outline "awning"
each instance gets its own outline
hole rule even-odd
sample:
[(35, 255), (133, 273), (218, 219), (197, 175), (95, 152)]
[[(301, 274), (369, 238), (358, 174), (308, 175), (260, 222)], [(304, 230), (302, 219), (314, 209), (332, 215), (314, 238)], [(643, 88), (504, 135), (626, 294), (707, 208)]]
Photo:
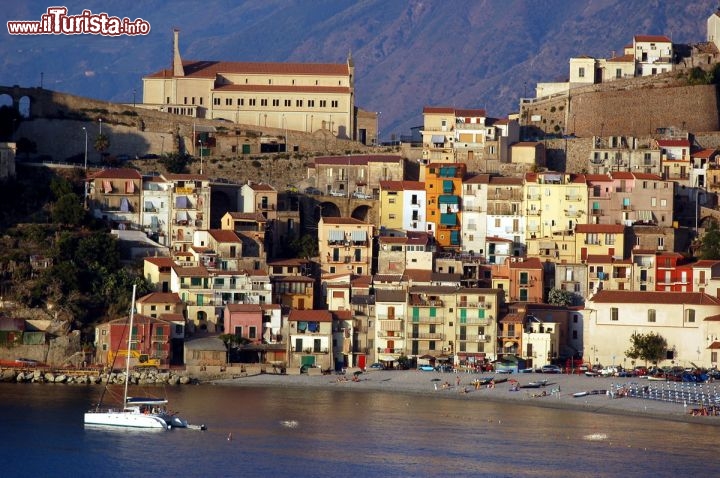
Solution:
[(459, 204), (459, 197), (454, 195), (440, 195), (438, 199), (440, 205), (441, 204)]
[(505, 348), (511, 348), (516, 345), (515, 344), (514, 342), (507, 341), (509, 342), (505, 342), (504, 345)]
[(440, 222), (442, 225), (453, 226), (457, 225), (457, 215), (453, 213), (444, 213), (446, 214), (441, 214), (441, 222)]
[(177, 196), (176, 199), (176, 207), (179, 208), (188, 208), (189, 201), (188, 200), (187, 196)]
[(652, 211), (646, 210), (640, 210), (642, 211), (637, 211), (638, 219), (639, 221), (646, 222), (652, 222), (653, 220), (653, 215)]
[(388, 362), (392, 362), (397, 360), (397, 357), (395, 357), (391, 355), (379, 355), (378, 358), (379, 361)]
[(351, 232), (351, 237), (352, 241), (361, 242), (365, 241), (367, 237), (367, 234), (365, 230), (357, 230)]
[(381, 320), (380, 322), (380, 326), (381, 330), (388, 331), (401, 331), (402, 329), (401, 321), (397, 320)]
[(331, 241), (344, 241), (345, 237), (344, 231), (340, 230), (330, 230), (328, 234), (328, 239)]
[(441, 143), (439, 144), (444, 144), (445, 142), (445, 136), (443, 135), (432, 135), (431, 139), (431, 143), (436, 144)]
[(188, 213), (185, 211), (180, 211), (176, 213), (176, 220), (179, 221), (183, 221), (188, 220)]

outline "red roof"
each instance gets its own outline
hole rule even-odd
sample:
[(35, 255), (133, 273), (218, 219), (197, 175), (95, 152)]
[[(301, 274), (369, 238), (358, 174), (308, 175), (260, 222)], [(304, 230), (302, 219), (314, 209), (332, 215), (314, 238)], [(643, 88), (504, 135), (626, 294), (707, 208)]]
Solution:
[(324, 224), (339, 225), (363, 225), (370, 226), (370, 224), (364, 222), (354, 218), (342, 217), (322, 217), (321, 219)]
[(174, 262), (170, 257), (148, 257), (143, 260), (159, 267), (170, 267), (176, 264)]
[[(320, 76), (324, 75), (331, 76), (341, 75), (349, 77), (349, 69), (347, 64), (279, 63), (251, 62), (200, 61), (194, 60), (182, 60), (185, 77), (194, 78), (207, 78), (214, 79), (218, 74), (229, 73), (238, 74), (301, 75)], [(164, 78), (173, 77), (173, 69), (163, 69), (148, 76), (145, 78)]]
[(224, 85), (213, 88), (212, 91), (216, 91), (225, 92), (229, 91), (248, 92), (261, 92), (276, 93), (283, 92), (306, 93), (327, 93), (331, 94), (338, 93), (348, 93), (352, 90), (348, 87), (314, 86), (273, 85), (249, 85), (241, 84), (239, 85)]
[(296, 310), (294, 309), (290, 311), (288, 319), (290, 321), (304, 321), (327, 322), (332, 322), (332, 315), (330, 311), (324, 310)]
[(218, 242), (225, 243), (234, 243), (241, 242), (238, 236), (232, 230), (212, 229), (208, 231), (211, 236)]
[(134, 169), (128, 168), (113, 168), (99, 171), (93, 175), (93, 178), (112, 179), (142, 179), (140, 172)]
[(262, 310), (261, 306), (257, 304), (229, 304), (225, 306), (229, 312), (256, 312), (260, 313)]
[(606, 224), (576, 224), (575, 229), (575, 233), (623, 233), (625, 229), (624, 225)]
[(415, 190), (424, 191), (425, 189), (425, 183), (418, 181), (407, 181), (405, 180), (401, 181), (381, 180), (379, 183), (382, 190), (391, 191)]
[(435, 107), (425, 106), (423, 109), (423, 114), (451, 114), (457, 117), (485, 117), (487, 112), (483, 109), (457, 109), (453, 107)]
[(181, 299), (177, 293), (161, 292), (153, 292), (142, 297), (137, 300), (138, 303), (180, 303)]
[(662, 139), (657, 141), (658, 145), (661, 147), (684, 147), (688, 148), (690, 147), (690, 143), (689, 141), (685, 139), (681, 140), (662, 140)]
[(667, 292), (645, 291), (637, 291), (601, 290), (594, 295), (590, 300), (597, 303), (632, 303), (655, 304), (682, 304), (705, 305), (720, 305), (720, 299), (704, 293), (694, 292)]
[(366, 165), (371, 162), (392, 163), (397, 163), (402, 161), (402, 156), (390, 155), (356, 155), (352, 156), (337, 156), (317, 157), (313, 160), (315, 165), (323, 164), (332, 165)]
[(634, 42), (644, 42), (671, 43), (671, 40), (667, 36), (661, 35), (634, 35)]

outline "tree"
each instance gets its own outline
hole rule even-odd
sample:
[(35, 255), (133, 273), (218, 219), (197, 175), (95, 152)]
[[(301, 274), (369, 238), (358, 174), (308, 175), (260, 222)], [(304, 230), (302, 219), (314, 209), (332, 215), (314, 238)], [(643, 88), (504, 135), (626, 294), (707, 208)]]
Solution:
[(634, 360), (639, 358), (645, 361), (646, 366), (648, 362), (656, 363), (665, 357), (667, 349), (667, 344), (666, 339), (654, 332), (646, 334), (633, 333), (630, 339), (631, 347), (624, 353), (627, 357)]
[(187, 166), (190, 160), (189, 156), (185, 154), (175, 153), (169, 153), (162, 157), (159, 161), (165, 168), (169, 173), (181, 174), (187, 172)]
[(318, 246), (317, 239), (312, 235), (307, 234), (297, 238), (290, 242), (290, 247), (295, 253), (296, 257), (305, 258), (309, 258), (317, 256), (318, 252)]
[(100, 134), (95, 138), (94, 146), (95, 150), (99, 152), (101, 156), (109, 149), (110, 145), (109, 138), (104, 134)]
[(85, 215), (85, 211), (78, 196), (72, 192), (61, 196), (53, 206), (52, 213), (53, 222), (63, 225), (70, 226), (77, 226), (81, 224)]
[(572, 295), (569, 291), (560, 289), (552, 288), (548, 295), (548, 300), (549, 304), (559, 306), (569, 306), (573, 304)]
[(720, 259), (720, 229), (716, 221), (710, 220), (704, 234), (700, 239), (700, 244), (696, 254), (699, 258), (709, 260), (716, 260)]

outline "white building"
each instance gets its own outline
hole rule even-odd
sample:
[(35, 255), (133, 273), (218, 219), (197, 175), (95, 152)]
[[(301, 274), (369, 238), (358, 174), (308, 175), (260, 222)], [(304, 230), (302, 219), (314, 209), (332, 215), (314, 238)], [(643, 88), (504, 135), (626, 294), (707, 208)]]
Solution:
[(486, 174), (479, 174), (469, 178), (463, 182), (462, 199), (462, 249), (466, 252), (481, 253), (485, 248), (485, 241), (487, 234), (487, 195), (490, 176)]

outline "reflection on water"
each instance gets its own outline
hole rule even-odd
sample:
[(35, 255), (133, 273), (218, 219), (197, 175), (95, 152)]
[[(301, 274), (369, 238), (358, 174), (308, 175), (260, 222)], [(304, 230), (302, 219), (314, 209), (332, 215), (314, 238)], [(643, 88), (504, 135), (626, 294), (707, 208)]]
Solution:
[(82, 414), (99, 392), (98, 387), (0, 384), (0, 417), (3, 429), (1, 465), (17, 471), (13, 476), (40, 476), (52, 469), (55, 476), (99, 476), (115, 474), (121, 465), (125, 474), (196, 476), (269, 476), (279, 473), (303, 476), (523, 476), (566, 476), (584, 474), (592, 476), (644, 476), (653, 474), (665, 476), (676, 470), (686, 476), (697, 471), (707, 473), (707, 463), (715, 460), (720, 427), (505, 404), (399, 394), (320, 390), (241, 388), (205, 385), (168, 388), (169, 406), (195, 424), (206, 424), (209, 431), (179, 430), (157, 433), (86, 429), (82, 426)]

